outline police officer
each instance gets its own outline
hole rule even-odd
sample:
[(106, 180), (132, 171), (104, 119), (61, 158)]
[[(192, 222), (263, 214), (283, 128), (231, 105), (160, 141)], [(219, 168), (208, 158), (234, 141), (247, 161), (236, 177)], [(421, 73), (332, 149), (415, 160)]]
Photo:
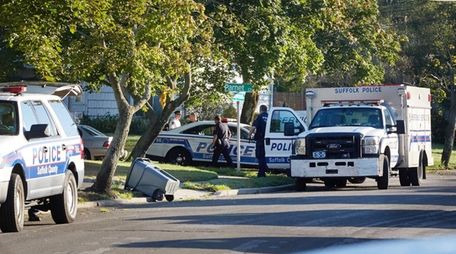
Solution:
[(214, 148), (214, 150), (212, 160), (212, 164), (213, 166), (217, 166), (218, 160), (220, 156), (222, 153), (229, 167), (234, 167), (233, 164), (232, 160), (229, 154), (229, 149), (230, 143), (229, 145), (230, 132), (227, 124), (223, 123), (221, 123), (221, 119), (220, 115), (216, 115), (214, 118), (215, 124), (215, 128), (213, 134), (213, 139), (212, 144)]
[(175, 111), (174, 113), (174, 117), (170, 120), (169, 125), (169, 130), (171, 130), (177, 128), (181, 126), (180, 117), (181, 119), (181, 112), (179, 111)]
[(260, 109), (260, 113), (257, 117), (253, 124), (249, 134), (249, 138), (254, 132), (254, 139), (256, 142), (256, 147), (255, 154), (259, 164), (258, 167), (259, 167), (257, 177), (265, 177), (268, 169), (266, 162), (265, 153), (265, 145), (264, 141), (266, 125), (268, 116), (267, 110), (267, 106), (261, 104)]

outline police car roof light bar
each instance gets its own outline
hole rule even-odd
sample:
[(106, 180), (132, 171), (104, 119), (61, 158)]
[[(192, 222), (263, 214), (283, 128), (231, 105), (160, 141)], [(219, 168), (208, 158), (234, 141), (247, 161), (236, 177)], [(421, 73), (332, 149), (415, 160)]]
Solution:
[(25, 92), (26, 92), (27, 89), (26, 86), (22, 85), (15, 85), (11, 86), (6, 86), (1, 88), (1, 91), (4, 92), (16, 94), (21, 94)]
[(385, 100), (322, 100), (323, 107), (336, 106), (354, 106), (369, 105), (378, 106), (385, 102), (383, 101)]

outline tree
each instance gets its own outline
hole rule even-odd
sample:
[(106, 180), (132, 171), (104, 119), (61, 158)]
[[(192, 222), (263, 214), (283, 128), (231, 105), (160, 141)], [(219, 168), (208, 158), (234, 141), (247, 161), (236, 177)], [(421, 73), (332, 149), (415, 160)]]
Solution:
[(205, 38), (208, 31), (199, 28), (206, 20), (203, 7), (191, 0), (102, 0), (98, 1), (84, 0), (66, 1), (44, 0), (18, 0), (0, 4), (0, 26), (5, 29), (5, 37), (9, 44), (24, 55), (25, 62), (32, 64), (37, 72), (46, 80), (64, 80), (75, 81), (82, 80), (90, 82), (90, 87), (95, 90), (102, 84), (112, 86), (119, 111), (120, 120), (117, 124), (112, 143), (103, 162), (93, 187), (96, 191), (111, 194), (111, 185), (121, 151), (125, 143), (133, 114), (142, 108), (154, 92), (169, 83), (173, 83), (180, 75), (184, 74), (187, 82), (191, 82), (190, 63), (188, 53), (196, 49), (191, 47), (194, 40)]
[[(456, 97), (455, 78), (456, 56), (456, 4), (448, 2), (440, 2), (423, 0), (410, 2), (402, 0), (391, 6), (385, 6), (383, 12), (393, 18), (396, 22), (394, 24), (397, 30), (408, 37), (408, 41), (404, 46), (404, 51), (402, 58), (411, 64), (405, 65), (408, 69), (399, 69), (400, 72), (411, 73), (407, 78), (406, 82), (432, 88), (435, 102), (443, 99), (449, 106), (443, 110), (447, 120), (444, 133), (444, 145), (441, 162), (447, 169), (450, 158), (455, 136), (456, 112)], [(434, 125), (433, 131), (441, 127)]]

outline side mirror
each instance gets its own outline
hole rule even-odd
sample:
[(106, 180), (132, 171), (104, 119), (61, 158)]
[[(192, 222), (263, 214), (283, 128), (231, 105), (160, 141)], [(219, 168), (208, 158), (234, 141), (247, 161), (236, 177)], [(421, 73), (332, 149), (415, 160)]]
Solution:
[(405, 134), (405, 125), (404, 120), (398, 120), (396, 121), (396, 125), (397, 133), (400, 134)]
[(294, 129), (295, 131), (294, 127), (294, 123), (292, 122), (286, 122), (284, 125), (284, 135), (287, 136), (294, 136), (295, 134)]
[(48, 124), (35, 124), (31, 126), (30, 131), (25, 131), (24, 134), (26, 138), (26, 139), (43, 138), (48, 137), (50, 136), (48, 128)]

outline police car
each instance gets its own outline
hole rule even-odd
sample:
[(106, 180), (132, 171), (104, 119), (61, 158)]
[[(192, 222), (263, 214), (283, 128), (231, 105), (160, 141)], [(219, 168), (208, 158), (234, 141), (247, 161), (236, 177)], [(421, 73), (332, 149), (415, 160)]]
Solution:
[[(39, 206), (39, 210), (50, 210), (53, 220), (57, 223), (70, 223), (76, 218), (78, 197), (77, 190), (84, 177), (83, 145), (76, 126), (68, 111), (61, 101), (61, 97), (49, 94), (34, 94), (26, 92), (27, 86), (10, 85), (0, 84), (0, 208), (0, 228), (2, 232), (16, 232), (23, 229), (26, 206)], [(65, 91), (59, 87), (58, 92)], [(36, 87), (34, 91), (40, 91)]]
[[(187, 165), (193, 162), (211, 162), (214, 148), (212, 144), (213, 136), (213, 132), (215, 125), (215, 121), (200, 121), (187, 124), (172, 130), (166, 131), (162, 131), (156, 139), (154, 143), (149, 147), (146, 153), (146, 157), (159, 161)], [(254, 141), (249, 141), (248, 133), (249, 135), (250, 126), (241, 123), (241, 164), (248, 165), (256, 165), (257, 163), (255, 156), (255, 145)], [(237, 161), (237, 148), (236, 144), (237, 136), (237, 124), (233, 122), (227, 122), (228, 126), (232, 134), (229, 151), (234, 163)], [(219, 161), (224, 161), (223, 155)]]

